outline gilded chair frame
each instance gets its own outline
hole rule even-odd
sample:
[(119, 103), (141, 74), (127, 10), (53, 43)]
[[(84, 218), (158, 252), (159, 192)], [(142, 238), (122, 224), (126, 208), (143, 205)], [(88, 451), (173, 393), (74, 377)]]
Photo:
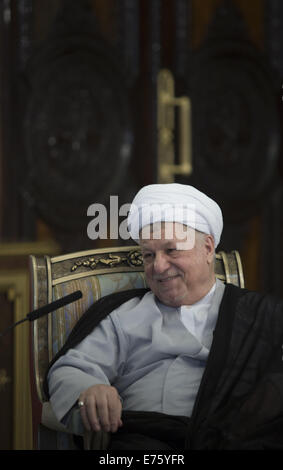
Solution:
[[(76, 322), (91, 303), (110, 293), (137, 287), (146, 287), (141, 250), (136, 246), (125, 246), (81, 251), (52, 257), (48, 256), (30, 256), (30, 265), (32, 304), (31, 308), (36, 309), (66, 294), (79, 289), (83, 291), (83, 298), (68, 309), (64, 308), (58, 310), (33, 322), (31, 330), (32, 341), (31, 346), (31, 376), (33, 411), (37, 409), (37, 418), (32, 421), (37, 424), (41, 422), (41, 406), (47, 399), (44, 394), (43, 387), (44, 376), (49, 363), (56, 352), (64, 343), (68, 334)], [(244, 287), (244, 275), (240, 255), (236, 250), (229, 253), (221, 251), (215, 255), (215, 271), (216, 277), (226, 283), (231, 283), (240, 287)], [(89, 301), (88, 289), (90, 285), (95, 292)], [(57, 348), (54, 352), (54, 343)]]

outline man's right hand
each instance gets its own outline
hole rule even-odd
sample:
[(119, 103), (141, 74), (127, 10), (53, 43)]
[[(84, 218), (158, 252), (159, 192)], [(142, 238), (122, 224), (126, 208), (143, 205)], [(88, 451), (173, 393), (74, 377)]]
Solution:
[(85, 428), (89, 431), (98, 431), (102, 430), (108, 432), (116, 432), (120, 426), (122, 426), (121, 414), (122, 410), (122, 404), (118, 392), (115, 387), (109, 385), (99, 384), (90, 387), (81, 393), (78, 400), (85, 404), (80, 409), (81, 417)]

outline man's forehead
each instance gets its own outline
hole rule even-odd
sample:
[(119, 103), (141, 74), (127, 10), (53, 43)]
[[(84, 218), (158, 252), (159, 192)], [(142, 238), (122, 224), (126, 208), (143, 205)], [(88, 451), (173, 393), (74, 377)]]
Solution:
[(144, 226), (140, 231), (140, 240), (155, 239), (162, 239), (171, 240), (182, 239), (195, 231), (192, 228), (178, 222), (157, 222)]
[(182, 250), (187, 250), (193, 248), (195, 243), (195, 230), (187, 226), (180, 223), (170, 222), (161, 222), (159, 223), (155, 223), (144, 227), (140, 232), (140, 245), (143, 249), (160, 247), (161, 248), (176, 248)]
[(175, 248), (178, 241), (174, 240), (160, 239), (162, 240), (156, 240), (150, 239), (152, 240), (142, 240), (140, 241), (140, 245), (142, 249), (152, 248), (153, 246), (157, 245), (163, 248)]

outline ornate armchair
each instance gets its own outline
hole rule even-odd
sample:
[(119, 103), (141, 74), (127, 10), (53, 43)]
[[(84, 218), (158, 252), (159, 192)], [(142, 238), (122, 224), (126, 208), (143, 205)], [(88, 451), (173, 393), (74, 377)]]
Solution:
[[(31, 379), (34, 445), (38, 449), (65, 449), (76, 448), (72, 434), (66, 432), (65, 427), (57, 421), (43, 390), (43, 379), (49, 363), (53, 357), (63, 345), (68, 335), (78, 320), (91, 304), (100, 298), (108, 294), (134, 288), (146, 287), (141, 253), (137, 247), (131, 246), (84, 251), (54, 257), (44, 256), (30, 256), (30, 265), (32, 304), (31, 308), (35, 309), (74, 291), (81, 290), (83, 298), (33, 322), (31, 329)], [(215, 272), (217, 277), (227, 283), (231, 283), (244, 288), (244, 279), (240, 256), (236, 250), (230, 253), (220, 252), (216, 254)]]

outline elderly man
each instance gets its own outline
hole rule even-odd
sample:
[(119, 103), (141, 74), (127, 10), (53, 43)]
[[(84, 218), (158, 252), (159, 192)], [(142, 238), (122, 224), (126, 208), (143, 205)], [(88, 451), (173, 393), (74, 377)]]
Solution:
[[(91, 321), (83, 319), (88, 325), (83, 334), (73, 336), (51, 366), (48, 376), (48, 384), (51, 403), (57, 417), (68, 425), (72, 416), (79, 414), (86, 431), (112, 431), (109, 449), (184, 449), (283, 448), (283, 307), (281, 301), (229, 285), (225, 285), (214, 277), (214, 250), (219, 242), (223, 226), (221, 210), (215, 202), (193, 187), (176, 184), (146, 186), (139, 191), (134, 200), (128, 218), (129, 232), (141, 247), (147, 284), (151, 290), (131, 293), (126, 300), (124, 296), (109, 304), (104, 313), (105, 318), (94, 328)], [(94, 305), (86, 314), (86, 318), (94, 317)]]

